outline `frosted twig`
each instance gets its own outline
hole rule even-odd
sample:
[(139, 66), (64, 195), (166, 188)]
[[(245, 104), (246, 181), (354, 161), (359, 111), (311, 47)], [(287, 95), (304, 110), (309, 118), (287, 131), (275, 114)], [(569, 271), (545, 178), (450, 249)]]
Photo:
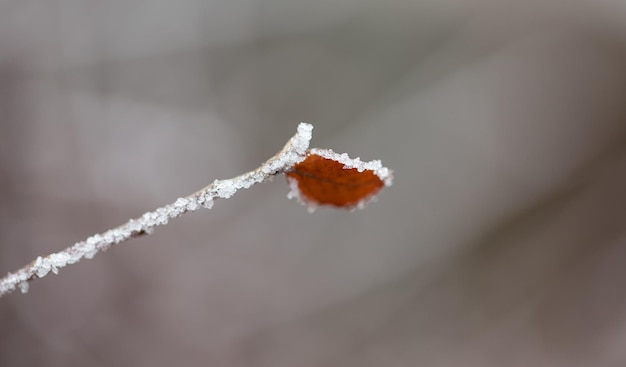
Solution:
[(133, 238), (152, 233), (155, 227), (167, 224), (169, 220), (179, 217), (186, 213), (195, 211), (202, 207), (210, 209), (213, 205), (214, 200), (220, 198), (230, 198), (237, 190), (250, 187), (255, 184), (267, 181), (274, 175), (285, 172), (295, 165), (303, 160), (311, 140), (313, 126), (306, 123), (300, 123), (296, 133), (289, 141), (281, 151), (254, 170), (231, 179), (221, 180), (216, 180), (204, 188), (188, 196), (179, 198), (173, 203), (144, 214), (138, 218), (130, 220), (126, 223), (103, 233), (94, 235), (59, 252), (43, 257), (38, 257), (33, 261), (19, 270), (0, 279), (0, 298), (18, 288), (24, 293), (28, 292), (29, 281), (46, 276), (50, 272), (57, 274), (60, 269), (68, 265), (76, 263), (83, 258), (90, 259), (99, 252), (104, 251), (115, 245)]

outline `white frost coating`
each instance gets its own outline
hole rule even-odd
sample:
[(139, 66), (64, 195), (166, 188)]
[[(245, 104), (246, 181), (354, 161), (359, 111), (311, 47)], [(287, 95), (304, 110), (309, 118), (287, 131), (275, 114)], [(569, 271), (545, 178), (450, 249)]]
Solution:
[(203, 207), (207, 209), (212, 209), (214, 204), (214, 200), (211, 198), (205, 198), (202, 204)]
[(306, 206), (308, 213), (314, 213), (318, 206), (316, 203), (309, 200), (302, 194), (299, 188), (297, 180), (291, 177), (287, 177), (287, 181), (290, 189), (288, 193), (287, 192), (287, 197), (289, 200), (294, 199), (299, 203)]
[(307, 123), (300, 123), (296, 133), (279, 153), (264, 163), (259, 168), (234, 178), (225, 180), (216, 180), (211, 184), (195, 193), (183, 198), (178, 198), (174, 203), (143, 214), (140, 218), (132, 219), (118, 227), (100, 234), (96, 234), (61, 251), (44, 257), (39, 257), (31, 263), (14, 273), (9, 273), (0, 280), (0, 296), (7, 294), (18, 288), (24, 293), (29, 289), (28, 281), (46, 276), (51, 272), (56, 274), (61, 268), (79, 261), (84, 258), (90, 259), (99, 252), (104, 251), (116, 244), (123, 242), (131, 238), (152, 233), (155, 227), (167, 224), (170, 220), (178, 217), (188, 212), (196, 211), (202, 207), (211, 209), (216, 198), (228, 198), (235, 194), (237, 190), (250, 187), (255, 184), (270, 180), (275, 174), (284, 172), (304, 159), (311, 139), (313, 126)]
[(393, 177), (392, 170), (386, 167), (383, 167), (380, 160), (375, 160), (367, 162), (361, 161), (359, 157), (352, 159), (345, 153), (341, 154), (337, 153), (330, 149), (314, 148), (310, 150), (310, 154), (315, 154), (328, 159), (331, 159), (344, 165), (344, 169), (357, 169), (358, 172), (362, 172), (365, 170), (370, 170), (380, 178), (388, 188), (393, 182)]
[(313, 125), (307, 123), (301, 122), (298, 127), (297, 133), (290, 142), (293, 152), (298, 156), (297, 159), (299, 159), (303, 157), (309, 147), (312, 136)]
[(212, 193), (214, 197), (227, 199), (233, 196), (240, 187), (236, 185), (241, 183), (231, 180), (215, 180), (213, 186), (214, 184), (214, 189)]

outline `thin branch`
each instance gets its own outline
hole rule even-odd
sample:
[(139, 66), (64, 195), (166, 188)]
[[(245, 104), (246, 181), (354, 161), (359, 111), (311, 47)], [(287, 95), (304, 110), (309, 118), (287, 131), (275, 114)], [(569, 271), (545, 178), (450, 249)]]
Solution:
[(19, 270), (0, 279), (0, 297), (10, 293), (18, 288), (25, 294), (28, 290), (30, 281), (47, 275), (51, 272), (57, 274), (60, 269), (68, 265), (76, 263), (85, 258), (90, 259), (98, 253), (106, 250), (115, 245), (126, 241), (132, 238), (152, 233), (155, 227), (167, 224), (170, 220), (181, 216), (186, 213), (195, 211), (203, 207), (210, 209), (213, 205), (214, 200), (220, 198), (229, 198), (240, 189), (248, 188), (255, 184), (267, 181), (274, 175), (285, 172), (304, 159), (311, 139), (313, 126), (306, 123), (300, 123), (296, 133), (289, 141), (281, 151), (254, 170), (231, 179), (221, 180), (216, 180), (204, 188), (190, 195), (178, 199), (173, 203), (144, 214), (138, 218), (130, 220), (126, 223), (103, 233), (94, 235), (59, 252), (43, 257), (38, 257), (33, 261)]

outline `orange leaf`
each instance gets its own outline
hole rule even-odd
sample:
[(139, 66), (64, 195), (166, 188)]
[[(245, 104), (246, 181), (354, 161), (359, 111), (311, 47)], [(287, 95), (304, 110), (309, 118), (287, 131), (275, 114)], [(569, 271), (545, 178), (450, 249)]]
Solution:
[(293, 167), (286, 175), (292, 189), (289, 197), (295, 197), (312, 209), (319, 205), (329, 205), (337, 207), (351, 209), (357, 207), (363, 207), (371, 198), (375, 196), (385, 184), (391, 185), (391, 171), (381, 166), (379, 161), (367, 162), (361, 162), (359, 158), (352, 160), (344, 154), (340, 155), (330, 150), (314, 149), (307, 152), (305, 159)]

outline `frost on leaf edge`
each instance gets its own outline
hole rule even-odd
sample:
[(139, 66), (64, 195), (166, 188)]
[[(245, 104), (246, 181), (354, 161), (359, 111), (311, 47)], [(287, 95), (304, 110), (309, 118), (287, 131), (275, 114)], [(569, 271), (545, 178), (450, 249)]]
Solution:
[[(363, 161), (358, 157), (351, 159), (347, 153), (336, 153), (331, 149), (313, 148), (306, 151), (299, 163), (311, 155), (317, 155), (323, 158), (329, 159), (342, 164), (344, 169), (356, 169), (359, 173), (367, 170), (371, 171), (383, 182), (385, 187), (390, 187), (393, 183), (393, 170), (383, 166), (381, 160)], [(290, 191), (286, 194), (288, 199), (294, 199), (301, 204), (307, 207), (308, 213), (313, 213), (320, 205), (302, 194), (299, 188), (297, 179), (286, 176)], [(356, 204), (344, 208), (353, 211), (356, 209), (364, 209), (369, 203), (377, 200), (378, 191), (363, 198)]]

